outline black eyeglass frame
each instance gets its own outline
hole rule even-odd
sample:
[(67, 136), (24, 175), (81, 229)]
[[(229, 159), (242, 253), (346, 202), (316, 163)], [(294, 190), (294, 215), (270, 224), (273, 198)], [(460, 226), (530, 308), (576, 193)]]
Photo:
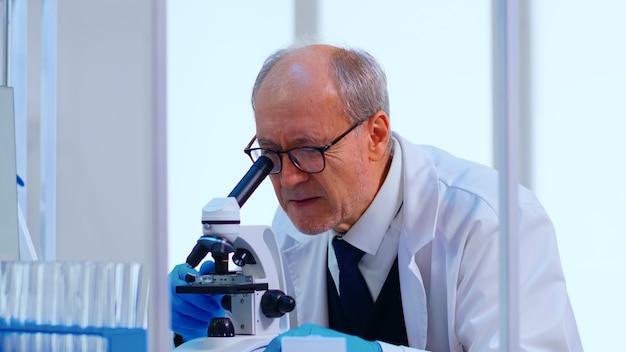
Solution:
[[(243, 151), (249, 156), (253, 163), (255, 162), (251, 152), (256, 151), (263, 151), (272, 152), (278, 155), (278, 159), (280, 160), (279, 170), (275, 171), (276, 165), (269, 174), (279, 174), (282, 170), (282, 162), (281, 154), (287, 154), (288, 158), (297, 169), (305, 173), (312, 174), (320, 173), (324, 170), (326, 165), (324, 153), (355, 129), (369, 119), (365, 119), (357, 123), (351, 127), (345, 132), (328, 144), (324, 146), (306, 146), (296, 147), (286, 150), (278, 151), (268, 148), (250, 148), (256, 139), (256, 134), (251, 140)], [(322, 159), (322, 168), (318, 171), (312, 172), (303, 170), (296, 160), (291, 154), (291, 152), (299, 149), (310, 149), (318, 151), (321, 155)]]

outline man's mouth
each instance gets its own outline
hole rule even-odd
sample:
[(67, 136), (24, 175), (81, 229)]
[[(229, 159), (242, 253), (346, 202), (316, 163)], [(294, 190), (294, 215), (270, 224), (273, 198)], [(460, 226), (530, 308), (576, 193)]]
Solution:
[(293, 199), (289, 200), (289, 203), (293, 205), (298, 207), (307, 206), (312, 204), (320, 198), (318, 197), (308, 197), (310, 198), (305, 198)]

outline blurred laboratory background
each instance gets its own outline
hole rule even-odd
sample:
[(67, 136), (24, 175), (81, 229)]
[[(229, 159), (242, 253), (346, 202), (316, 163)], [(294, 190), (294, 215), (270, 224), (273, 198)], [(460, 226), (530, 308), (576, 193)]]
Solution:
[[(252, 164), (242, 150), (255, 132), (250, 97), (252, 85), (265, 56), (301, 38), (365, 49), (374, 55), (386, 70), (389, 82), (391, 127), (415, 143), (435, 145), (470, 160), (497, 167), (498, 126), (494, 98), (498, 96), (495, 52), (498, 27), (494, 17), (494, 1), (273, 0), (265, 1), (162, 0), (106, 1), (0, 0), (12, 20), (0, 33), (7, 50), (3, 49), (1, 78), (14, 92), (16, 171), (25, 183), (18, 187), (17, 201), (36, 257), (45, 260), (86, 260), (131, 261), (142, 263), (151, 277), (150, 344), (169, 343), (169, 336), (154, 336), (168, 328), (166, 275), (170, 267), (183, 262), (201, 233), (201, 208), (213, 198), (226, 196)], [(619, 185), (626, 179), (626, 102), (626, 44), (626, 2), (619, 0), (519, 1), (519, 52), (515, 59), (519, 70), (519, 180), (536, 193), (556, 226), (562, 262), (583, 345), (587, 351), (613, 350), (624, 343), (620, 339), (626, 314), (626, 255), (626, 188)], [(264, 182), (240, 211), (243, 225), (269, 225), (277, 205), (270, 182)], [(33, 256), (20, 247), (22, 258)], [(0, 260), (11, 255), (0, 252)]]

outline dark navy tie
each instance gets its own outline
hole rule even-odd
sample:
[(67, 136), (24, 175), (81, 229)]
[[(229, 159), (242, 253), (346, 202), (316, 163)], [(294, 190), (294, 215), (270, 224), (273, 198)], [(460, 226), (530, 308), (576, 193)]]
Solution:
[(348, 243), (340, 238), (336, 237), (333, 240), (333, 245), (339, 268), (339, 291), (340, 301), (346, 317), (357, 334), (361, 330), (367, 320), (373, 304), (373, 300), (366, 283), (358, 267), (358, 263), (364, 254), (364, 252)]

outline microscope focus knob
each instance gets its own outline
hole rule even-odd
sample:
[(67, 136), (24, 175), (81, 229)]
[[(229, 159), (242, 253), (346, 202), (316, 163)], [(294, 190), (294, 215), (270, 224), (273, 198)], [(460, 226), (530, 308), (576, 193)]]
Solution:
[(222, 318), (213, 318), (209, 324), (207, 335), (209, 337), (231, 337), (235, 336), (234, 327), (231, 320), (227, 316)]
[(294, 309), (296, 304), (294, 299), (283, 292), (279, 290), (267, 290), (263, 295), (261, 299), (261, 307), (262, 311), (267, 317), (271, 318), (275, 318), (283, 316), (286, 313), (290, 312)]

